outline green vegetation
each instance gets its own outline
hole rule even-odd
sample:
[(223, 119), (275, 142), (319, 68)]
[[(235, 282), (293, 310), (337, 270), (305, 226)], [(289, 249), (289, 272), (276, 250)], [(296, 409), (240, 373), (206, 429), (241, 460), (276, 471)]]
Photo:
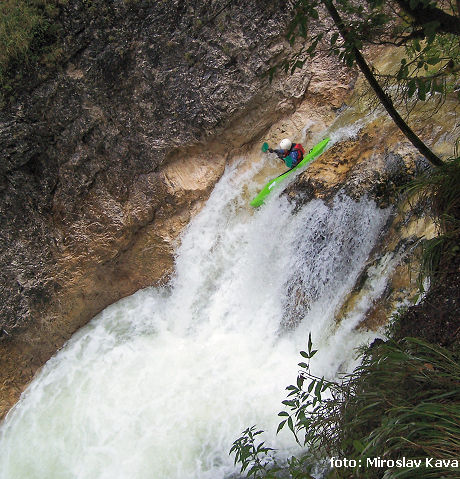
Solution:
[(1, 91), (0, 102), (9, 100), (14, 91), (15, 82), (21, 81), (25, 73), (32, 67), (50, 68), (56, 64), (62, 54), (62, 50), (57, 41), (60, 29), (57, 19), (60, 7), (67, 0), (5, 0), (0, 3), (0, 85)]
[(457, 263), (456, 259), (460, 253), (459, 239), (460, 235), (460, 157), (446, 163), (443, 167), (430, 171), (419, 177), (409, 185), (408, 192), (413, 195), (424, 198), (426, 203), (430, 203), (430, 210), (438, 229), (438, 236), (425, 242), (422, 263), (420, 282), (422, 284), (424, 278), (428, 277), (433, 282), (439, 282), (456, 267)]
[[(394, 75), (384, 76), (392, 78), (389, 86), (399, 85), (399, 96), (412, 97), (416, 92), (419, 101), (432, 100), (429, 93), (439, 93), (443, 95), (453, 90), (459, 77), (460, 67), (460, 49), (458, 39), (460, 35), (458, 3), (432, 0), (394, 0), (387, 2), (380, 0), (368, 0), (364, 2), (321, 0), (298, 0), (296, 4), (294, 17), (288, 32), (288, 38), (293, 46), (298, 36), (305, 40), (303, 46), (282, 64), (286, 70), (301, 67), (306, 58), (314, 56), (321, 49), (326, 48), (327, 53), (337, 55), (350, 67), (357, 61), (356, 53), (366, 47), (373, 45), (387, 45), (404, 50), (399, 69)], [(315, 34), (310, 35), (308, 27), (311, 22), (316, 22)], [(320, 13), (322, 18), (330, 17), (334, 22), (334, 26), (320, 19)], [(376, 76), (380, 75), (372, 68)]]
[[(262, 433), (248, 428), (232, 447), (242, 471), (248, 471), (247, 477), (268, 478), (288, 477), (310, 478), (313, 463), (322, 461), (329, 466), (335, 466), (328, 477), (335, 478), (453, 478), (459, 475), (458, 461), (460, 454), (460, 367), (457, 357), (446, 349), (415, 338), (407, 338), (397, 343), (389, 340), (366, 349), (362, 356), (362, 364), (339, 382), (328, 382), (311, 374), (308, 362), (298, 363), (303, 368), (296, 385), (287, 386), (288, 398), (283, 402), (289, 410), (280, 412), (281, 421), (278, 431), (287, 424), (301, 446), (308, 446), (308, 453), (301, 453), (284, 467), (278, 464), (272, 450), (263, 444), (256, 444), (255, 436)], [(310, 342), (308, 351), (300, 354), (309, 361), (313, 354)], [(347, 460), (346, 468), (343, 459)]]

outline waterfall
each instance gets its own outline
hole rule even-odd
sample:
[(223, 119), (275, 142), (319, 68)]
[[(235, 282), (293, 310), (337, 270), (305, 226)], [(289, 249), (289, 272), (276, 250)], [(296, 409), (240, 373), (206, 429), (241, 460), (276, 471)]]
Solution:
[[(286, 386), (295, 382), (300, 350), (305, 349), (310, 331), (318, 354), (313, 358), (312, 371), (330, 378), (354, 365), (354, 349), (372, 334), (354, 330), (372, 300), (373, 291), (338, 325), (333, 316), (355, 283), (390, 213), (365, 198), (357, 202), (340, 193), (330, 205), (315, 199), (297, 210), (276, 191), (261, 209), (252, 210), (242, 192), (246, 186), (252, 196), (260, 186), (253, 178), (264, 165), (263, 160), (246, 171), (239, 162), (228, 167), (201, 212), (190, 222), (178, 245), (175, 276), (165, 287), (145, 289), (110, 306), (77, 333), (41, 370), (0, 428), (0, 479), (98, 479), (185, 478), (216, 479), (228, 477), (236, 470), (228, 450), (244, 428), (256, 424), (266, 431), (266, 442), (284, 456), (296, 450), (295, 440), (287, 430), (275, 435)], [(386, 280), (376, 271), (376, 290)]]

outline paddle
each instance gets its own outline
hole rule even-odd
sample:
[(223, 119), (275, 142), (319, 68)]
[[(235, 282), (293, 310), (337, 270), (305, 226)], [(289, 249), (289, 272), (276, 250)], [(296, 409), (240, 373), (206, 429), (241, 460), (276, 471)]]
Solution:
[[(264, 153), (268, 151), (269, 149), (269, 144), (266, 142), (264, 142), (261, 148), (262, 152)], [(279, 177), (284, 175), (284, 174), (288, 172), (293, 168), (290, 168), (281, 174), (277, 177), (275, 179)]]

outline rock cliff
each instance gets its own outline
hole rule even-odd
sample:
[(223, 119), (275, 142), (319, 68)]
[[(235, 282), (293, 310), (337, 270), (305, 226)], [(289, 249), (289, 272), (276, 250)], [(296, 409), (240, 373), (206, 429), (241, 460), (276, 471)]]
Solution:
[(221, 175), (228, 155), (259, 138), (276, 120), (293, 113), (306, 97), (310, 106), (322, 104), (326, 116), (341, 105), (356, 78), (329, 59), (313, 62), (303, 71), (270, 83), (263, 75), (287, 48), (283, 37), (289, 13), (289, 2), (256, 0), (246, 2), (208, 1), (68, 1), (62, 6), (58, 19), (62, 28), (61, 60), (52, 72), (39, 72), (17, 87), (16, 97), (0, 112), (0, 147), (2, 152), (0, 188), (1, 234), (0, 417), (6, 412), (38, 368), (79, 328), (107, 305), (143, 287), (164, 281), (173, 268), (174, 241)]

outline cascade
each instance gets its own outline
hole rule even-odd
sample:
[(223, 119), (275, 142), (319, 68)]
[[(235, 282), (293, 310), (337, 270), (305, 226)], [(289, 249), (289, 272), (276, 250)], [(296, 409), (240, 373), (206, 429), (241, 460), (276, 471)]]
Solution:
[(315, 374), (332, 378), (354, 366), (354, 348), (376, 335), (354, 329), (385, 284), (384, 271), (374, 271), (373, 287), (338, 325), (333, 316), (355, 283), (390, 214), (390, 209), (379, 209), (371, 199), (352, 200), (340, 192), (330, 205), (316, 199), (295, 210), (285, 197), (275, 192), (258, 211), (251, 209), (243, 192), (245, 185), (253, 196), (261, 186), (254, 180), (266, 160), (242, 169), (245, 158), (228, 167), (206, 204), (188, 226), (177, 249), (175, 275), (166, 286), (145, 289), (108, 307), (77, 333), (42, 369), (0, 427), (0, 479), (109, 479), (125, 478), (216, 479), (228, 477), (236, 471), (228, 449), (244, 428), (256, 424), (266, 431), (266, 442), (285, 456), (297, 449), (293, 438), (287, 430), (275, 435), (286, 386), (295, 382), (300, 350), (305, 349), (309, 332), (318, 351), (311, 364)]

